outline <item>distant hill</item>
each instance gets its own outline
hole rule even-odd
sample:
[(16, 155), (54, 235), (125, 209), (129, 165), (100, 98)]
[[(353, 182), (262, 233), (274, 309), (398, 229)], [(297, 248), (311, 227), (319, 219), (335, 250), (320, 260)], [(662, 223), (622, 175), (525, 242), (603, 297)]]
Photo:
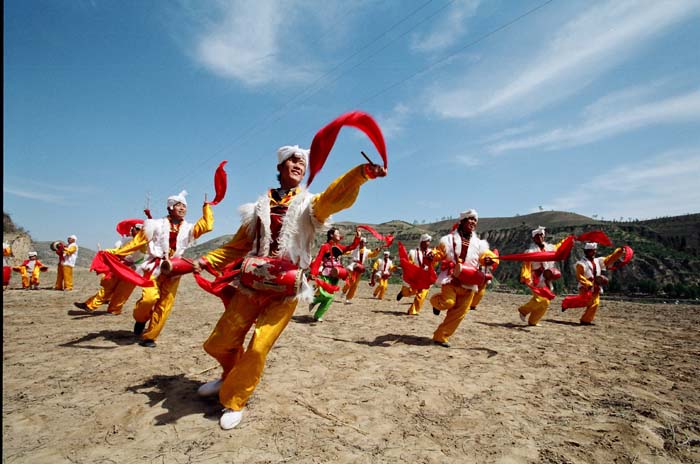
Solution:
[[(700, 214), (694, 214), (640, 221), (603, 221), (568, 212), (546, 211), (521, 216), (497, 218), (480, 218), (477, 233), (503, 254), (521, 252), (531, 243), (531, 230), (540, 225), (547, 228), (547, 240), (554, 243), (570, 234), (579, 234), (588, 230), (600, 229), (607, 233), (615, 245), (629, 244), (635, 251), (634, 260), (626, 267), (612, 275), (608, 293), (659, 295), (675, 298), (700, 298)], [(450, 230), (456, 219), (424, 224), (413, 224), (399, 220), (370, 225), (383, 235), (392, 234), (397, 238), (390, 250), (396, 257), (399, 240), (408, 248), (415, 246), (421, 234), (427, 233), (433, 236), (434, 243)], [(49, 265), (57, 264), (57, 257), (49, 248), (50, 242), (30, 242), (28, 235), (5, 214), (3, 235), (5, 241), (17, 239), (17, 244), (22, 243), (21, 237), (39, 253), (40, 259)], [(497, 286), (522, 290), (523, 286), (518, 283), (519, 263), (504, 262), (494, 272)], [(567, 261), (561, 264), (563, 278), (556, 283), (559, 291), (576, 292), (572, 265), (583, 255), (579, 244)], [(187, 251), (186, 256), (195, 257), (217, 248), (231, 239), (232, 235), (224, 235), (198, 244)], [(88, 268), (96, 251), (81, 247), (77, 266)], [(353, 235), (357, 222), (340, 222), (335, 224), (348, 240)], [(379, 246), (378, 241), (367, 233), (369, 247)], [(325, 241), (325, 234), (318, 234), (316, 242), (318, 246)], [(599, 256), (612, 252), (611, 248), (600, 248)], [(15, 247), (15, 256), (19, 257), (18, 251)]]

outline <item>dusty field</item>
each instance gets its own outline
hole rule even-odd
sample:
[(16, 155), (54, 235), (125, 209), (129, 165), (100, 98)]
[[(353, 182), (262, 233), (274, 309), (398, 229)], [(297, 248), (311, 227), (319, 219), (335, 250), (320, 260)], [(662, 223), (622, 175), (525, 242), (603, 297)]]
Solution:
[[(307, 308), (300, 307), (269, 357), (266, 370), (238, 428), (223, 432), (218, 425), (220, 406), (217, 400), (196, 397), (197, 386), (219, 375), (215, 362), (200, 348), (223, 309), (219, 300), (201, 291), (190, 276), (183, 278), (176, 306), (154, 350), (133, 343), (131, 309), (135, 293), (120, 317), (102, 311), (89, 316), (71, 306), (97, 290), (98, 278), (81, 269), (75, 292), (20, 291), (17, 273), (3, 297), (3, 463), (133, 463), (306, 462), (517, 463), (700, 463), (700, 306), (658, 305), (604, 301), (594, 327), (578, 327), (579, 310), (561, 314), (558, 297), (539, 328), (523, 327), (515, 311), (528, 297), (488, 292), (479, 309), (468, 315), (447, 349), (431, 344), (430, 337), (439, 320), (427, 306), (418, 317), (404, 316), (409, 301), (394, 301), (398, 286), (390, 286), (385, 302), (372, 300), (366, 283), (352, 306), (335, 302), (322, 324), (311, 325)], [(42, 288), (50, 287), (56, 274), (42, 274)]]

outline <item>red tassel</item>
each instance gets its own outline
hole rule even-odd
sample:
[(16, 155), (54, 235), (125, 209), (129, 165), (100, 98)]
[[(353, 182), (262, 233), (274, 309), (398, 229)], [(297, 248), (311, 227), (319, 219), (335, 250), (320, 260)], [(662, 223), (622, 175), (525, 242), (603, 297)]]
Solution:
[(354, 111), (342, 115), (318, 131), (313, 140), (311, 145), (309, 159), (309, 178), (306, 186), (310, 186), (315, 176), (322, 168), (335, 142), (339, 132), (343, 126), (352, 126), (362, 131), (371, 139), (383, 161), (384, 168), (388, 167), (386, 148), (384, 138), (380, 128), (376, 122), (369, 114), (359, 111)]

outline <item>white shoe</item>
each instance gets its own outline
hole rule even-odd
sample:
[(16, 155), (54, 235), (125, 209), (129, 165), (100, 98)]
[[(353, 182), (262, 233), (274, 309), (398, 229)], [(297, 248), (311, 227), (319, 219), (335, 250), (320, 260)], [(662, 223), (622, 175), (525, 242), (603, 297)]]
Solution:
[(346, 298), (344, 303), (347, 305), (347, 304), (351, 304), (351, 301), (350, 300)]
[(234, 428), (240, 423), (242, 419), (243, 411), (236, 411), (226, 408), (225, 408), (222, 415), (220, 419), (220, 424), (221, 428), (225, 430), (229, 430)]
[(519, 313), (520, 319), (521, 321), (526, 323), (527, 321), (527, 316), (521, 313)]
[(213, 396), (218, 394), (221, 388), (223, 382), (220, 378), (216, 380), (207, 382), (203, 384), (198, 388), (197, 392), (199, 396), (206, 397)]

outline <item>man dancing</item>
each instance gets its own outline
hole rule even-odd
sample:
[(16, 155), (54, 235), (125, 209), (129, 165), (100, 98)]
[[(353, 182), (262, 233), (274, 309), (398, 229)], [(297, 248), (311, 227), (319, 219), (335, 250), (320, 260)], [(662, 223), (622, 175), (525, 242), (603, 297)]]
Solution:
[[(433, 254), (430, 248), (432, 237), (427, 234), (422, 234), (420, 238), (420, 242), (418, 247), (409, 251), (408, 256), (409, 261), (424, 269), (434, 265)], [(423, 303), (429, 292), (429, 288), (420, 290), (412, 289), (409, 283), (405, 282), (395, 299), (399, 301), (404, 297), (415, 295), (412, 303), (407, 312), (408, 315), (417, 316), (422, 308)]]
[(347, 267), (349, 274), (346, 283), (343, 287), (342, 292), (345, 296), (345, 304), (350, 304), (356, 293), (361, 277), (365, 270), (365, 262), (374, 258), (379, 254), (380, 250), (378, 247), (373, 250), (368, 250), (366, 247), (366, 238), (360, 237), (360, 246), (351, 252), (351, 262)]

